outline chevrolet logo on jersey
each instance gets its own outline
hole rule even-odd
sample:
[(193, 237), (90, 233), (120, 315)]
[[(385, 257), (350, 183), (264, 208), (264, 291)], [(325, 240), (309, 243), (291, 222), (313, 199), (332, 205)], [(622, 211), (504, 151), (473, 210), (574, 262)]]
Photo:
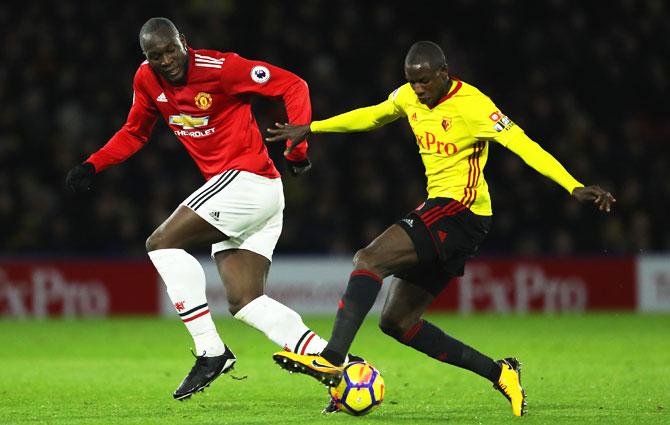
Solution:
[(178, 115), (169, 115), (169, 124), (181, 126), (184, 129), (193, 129), (199, 127), (207, 126), (209, 121), (209, 116), (201, 117), (193, 117), (189, 115), (182, 114)]

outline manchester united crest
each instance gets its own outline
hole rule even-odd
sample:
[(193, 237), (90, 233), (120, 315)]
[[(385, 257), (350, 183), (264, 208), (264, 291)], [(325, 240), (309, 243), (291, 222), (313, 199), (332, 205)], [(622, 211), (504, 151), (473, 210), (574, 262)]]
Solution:
[(448, 131), (451, 126), (451, 118), (443, 117), (441, 124), (444, 130), (444, 131)]
[(212, 98), (210, 94), (205, 92), (199, 92), (195, 97), (195, 105), (202, 110), (206, 110), (210, 108), (212, 103)]

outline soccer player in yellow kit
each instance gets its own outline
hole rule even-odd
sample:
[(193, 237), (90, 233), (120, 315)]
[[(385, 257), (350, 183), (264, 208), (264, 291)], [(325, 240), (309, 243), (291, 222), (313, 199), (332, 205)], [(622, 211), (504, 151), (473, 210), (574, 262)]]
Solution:
[(485, 95), (473, 86), (449, 76), (445, 56), (439, 45), (421, 40), (411, 47), (405, 59), (405, 75), (408, 82), (391, 93), (387, 100), (377, 105), (358, 109), (327, 119), (304, 125), (277, 124), (266, 140), (271, 142), (289, 139), (301, 141), (312, 133), (369, 131), (405, 116), (411, 126), (426, 171), (428, 196), (425, 202), (386, 230), (366, 247), (354, 254), (354, 269), (339, 305), (330, 341), (320, 355), (303, 356), (288, 352), (275, 353), (274, 358), (282, 368), (312, 376), (329, 386), (337, 385), (341, 377), (342, 365), (360, 325), (373, 304), (385, 277), (395, 275), (380, 318), (380, 328), (391, 337), (436, 359), (471, 371), (489, 380), (510, 401), (514, 416), (521, 416), (526, 410), (525, 392), (521, 386), (520, 364), (513, 356), (496, 361), (446, 334), (434, 325), (422, 319), (425, 310), (453, 277), (463, 276), (465, 261), (474, 254), (490, 229), (492, 210), (488, 187), (483, 174), (491, 141), (499, 143), (518, 155), (529, 165), (556, 182), (579, 201), (592, 201), (600, 210), (609, 212), (615, 200), (611, 194), (596, 186), (585, 186), (571, 176), (557, 160), (532, 140)]

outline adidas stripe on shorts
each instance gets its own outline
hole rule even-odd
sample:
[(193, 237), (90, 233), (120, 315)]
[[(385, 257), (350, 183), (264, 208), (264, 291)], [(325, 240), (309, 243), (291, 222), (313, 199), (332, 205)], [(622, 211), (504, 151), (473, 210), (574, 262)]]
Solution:
[(271, 260), (273, 252), (282, 230), (284, 202), (283, 186), (280, 178), (267, 178), (245, 171), (229, 170), (213, 177), (181, 203), (191, 209), (206, 221), (230, 238), (212, 245), (212, 254), (229, 249), (245, 249), (259, 254)]

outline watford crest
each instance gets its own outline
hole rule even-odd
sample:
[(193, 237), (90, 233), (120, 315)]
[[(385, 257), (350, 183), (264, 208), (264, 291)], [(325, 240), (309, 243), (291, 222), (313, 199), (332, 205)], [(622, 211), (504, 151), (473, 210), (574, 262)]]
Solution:
[(445, 132), (448, 131), (451, 126), (451, 118), (443, 117), (441, 124)]

